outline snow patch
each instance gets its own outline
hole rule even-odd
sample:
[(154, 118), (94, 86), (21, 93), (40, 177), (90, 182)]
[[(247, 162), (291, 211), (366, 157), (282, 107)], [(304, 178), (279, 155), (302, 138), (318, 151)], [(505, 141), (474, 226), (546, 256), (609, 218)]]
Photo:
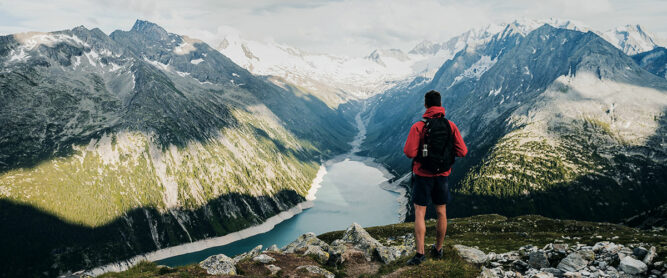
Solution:
[(173, 52), (178, 55), (185, 55), (197, 49), (194, 45), (195, 43), (199, 43), (202, 41), (185, 36), (182, 36), (181, 38), (182, 40), (181, 44), (174, 48)]
[(195, 59), (190, 61), (190, 63), (195, 64), (193, 65), (197, 65), (205, 60), (201, 59), (203, 58), (198, 58), (200, 59)]
[(461, 74), (455, 78), (450, 87), (460, 81), (460, 80), (472, 78), (478, 79), (490, 68), (498, 61), (490, 58), (492, 57), (484, 55), (480, 59), (467, 69)]

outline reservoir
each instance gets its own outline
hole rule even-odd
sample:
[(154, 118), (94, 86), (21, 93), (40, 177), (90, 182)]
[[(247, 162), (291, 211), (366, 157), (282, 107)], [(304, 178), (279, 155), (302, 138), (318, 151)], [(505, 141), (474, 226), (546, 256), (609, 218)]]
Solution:
[(272, 230), (224, 245), (210, 248), (195, 252), (179, 255), (156, 261), (156, 263), (171, 266), (176, 266), (197, 263), (212, 255), (219, 254), (224, 254), (231, 257), (250, 250), (259, 244), (266, 248), (273, 244), (283, 247), (294, 240), (300, 235), (309, 232), (320, 234), (326, 232), (345, 229), (351, 224), (355, 222), (365, 227), (398, 223), (399, 219), (400, 194), (383, 189), (380, 185), (385, 184), (390, 177), (387, 171), (379, 165), (373, 163), (367, 158), (354, 155), (365, 136), (365, 129), (358, 115), (356, 121), (360, 132), (352, 143), (353, 149), (351, 153), (339, 156), (324, 163), (324, 167), (326, 171), (313, 201), (313, 207), (306, 209), (301, 213), (276, 225)]

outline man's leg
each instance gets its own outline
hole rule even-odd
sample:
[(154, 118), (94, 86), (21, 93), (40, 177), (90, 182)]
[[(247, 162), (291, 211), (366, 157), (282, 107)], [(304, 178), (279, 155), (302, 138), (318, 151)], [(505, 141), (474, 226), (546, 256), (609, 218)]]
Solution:
[(436, 249), (441, 250), (444, 240), (446, 232), (447, 226), (446, 205), (438, 205), (434, 207), (436, 207), (437, 217), (437, 228), (436, 226), (437, 234)]
[(426, 229), (425, 222), (425, 218), (426, 206), (422, 206), (420, 205), (414, 204), (415, 212), (415, 230), (416, 248), (416, 252), (420, 254), (425, 254), (424, 249), (424, 241)]

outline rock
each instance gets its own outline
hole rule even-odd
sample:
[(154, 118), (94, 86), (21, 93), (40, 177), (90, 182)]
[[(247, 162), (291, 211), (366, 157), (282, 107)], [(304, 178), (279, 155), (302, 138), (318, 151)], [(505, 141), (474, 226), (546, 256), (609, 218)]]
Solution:
[(252, 258), (253, 261), (258, 262), (265, 264), (270, 263), (276, 261), (274, 258), (265, 254), (261, 254)]
[(259, 245), (257, 246), (248, 252), (235, 256), (234, 259), (235, 263), (237, 263), (242, 260), (249, 258), (252, 258), (260, 254), (261, 254), (262, 249), (262, 245)]
[(553, 250), (560, 253), (567, 253), (567, 251), (569, 247), (569, 245), (565, 243), (556, 243), (554, 244), (553, 245)]
[(570, 278), (582, 278), (582, 275), (580, 273), (576, 272), (565, 272), (563, 275), (563, 277)]
[(326, 264), (326, 263), (329, 259), (330, 255), (329, 253), (324, 251), (320, 246), (315, 245), (311, 245), (309, 246), (308, 246), (304, 253), (304, 255), (310, 255), (314, 257), (320, 264)]
[(471, 263), (479, 264), (483, 264), (485, 263), (487, 259), (486, 254), (482, 251), (475, 248), (462, 245), (454, 245), (453, 247), (458, 254), (460, 256), (465, 260)]
[(646, 255), (643, 259), (643, 262), (648, 265), (651, 264), (657, 253), (656, 252), (656, 247), (652, 246), (651, 246), (648, 251)]
[(334, 278), (335, 276), (334, 274), (320, 267), (313, 265), (307, 265), (303, 266), (300, 266), (295, 269), (298, 270), (304, 269), (310, 273), (322, 275), (327, 278)]
[(560, 262), (557, 267), (557, 268), (566, 272), (575, 272), (580, 270), (587, 266), (587, 261), (578, 253), (571, 253), (566, 257), (562, 260)]
[(312, 233), (307, 233), (300, 236), (294, 241), (283, 248), (282, 251), (286, 253), (304, 252), (310, 245), (319, 246), (322, 250), (327, 251), (329, 250), (329, 245), (325, 242), (316, 237), (315, 234), (311, 232)]
[(641, 247), (635, 247), (633, 250), (633, 255), (639, 260), (643, 260), (643, 258), (647, 255), (649, 251), (645, 248), (640, 246)]
[(589, 250), (581, 250), (576, 253), (579, 253), (585, 260), (590, 261), (594, 261), (595, 259), (595, 254), (593, 251)]
[(531, 277), (536, 278), (554, 278), (556, 277), (552, 274), (547, 272), (538, 272)]
[(521, 260), (516, 260), (512, 265), (514, 269), (521, 272), (525, 272), (525, 271), (529, 270), (530, 267), (529, 264)]
[(543, 268), (539, 270), (543, 272), (549, 273), (556, 277), (560, 277), (563, 276), (564, 273), (565, 272), (559, 269), (555, 268), (548, 267), (550, 268)]
[(332, 257), (334, 261), (336, 264), (340, 264), (344, 263), (346, 259), (343, 255), (347, 250), (348, 248), (346, 244), (340, 240), (335, 240), (330, 247), (329, 251), (330, 257)]
[(648, 269), (647, 265), (641, 261), (635, 259), (630, 256), (627, 256), (620, 260), (619, 269), (629, 274), (633, 275), (643, 273), (647, 271)]
[(281, 270), (281, 268), (275, 265), (271, 264), (269, 265), (264, 266), (270, 271), (271, 271), (271, 275), (274, 275)]
[(280, 252), (280, 249), (276, 246), (278, 245), (275, 244), (271, 245), (268, 249), (267, 247), (266, 251), (271, 252)]
[(533, 268), (539, 269), (549, 267), (549, 263), (548, 258), (545, 252), (541, 250), (537, 250), (539, 251), (534, 251), (528, 254), (528, 264)]
[(376, 253), (380, 259), (383, 263), (388, 264), (402, 257), (407, 256), (414, 251), (414, 246), (410, 247), (404, 245), (399, 246), (381, 246), (376, 248)]
[(208, 274), (213, 275), (235, 275), (237, 274), (235, 266), (235, 260), (223, 254), (219, 254), (215, 255), (209, 257), (203, 261), (199, 263), (199, 266), (206, 270)]
[(495, 272), (494, 271), (483, 266), (482, 265), (482, 270), (480, 274), (476, 277), (479, 278), (500, 278), (500, 276)]
[(350, 227), (347, 228), (341, 240), (344, 242), (352, 244), (354, 247), (363, 251), (367, 260), (367, 261), (371, 261), (373, 255), (377, 247), (384, 246), (378, 241), (369, 235), (370, 234), (357, 223), (353, 223)]

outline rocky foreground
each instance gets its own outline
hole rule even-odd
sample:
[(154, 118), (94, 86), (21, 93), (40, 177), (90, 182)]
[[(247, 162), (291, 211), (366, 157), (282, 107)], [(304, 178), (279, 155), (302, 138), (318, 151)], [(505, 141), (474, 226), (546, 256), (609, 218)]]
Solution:
[[(445, 258), (441, 260), (431, 258), (419, 267), (406, 267), (405, 263), (414, 253), (415, 244), (411, 222), (365, 229), (355, 223), (343, 231), (331, 232), (317, 236), (312, 233), (303, 234), (282, 249), (274, 245), (265, 249), (261, 246), (232, 258), (222, 254), (212, 256), (196, 265), (172, 268), (144, 262), (126, 272), (105, 274), (104, 277), (300, 277), (522, 277), (644, 277), (667, 278), (665, 262), (667, 247), (667, 233), (664, 229), (640, 230), (613, 224), (550, 219), (538, 216), (524, 216), (511, 218), (495, 215), (482, 215), (473, 217), (450, 220), (448, 234), (444, 248)], [(434, 221), (427, 221), (427, 244), (434, 242)]]

